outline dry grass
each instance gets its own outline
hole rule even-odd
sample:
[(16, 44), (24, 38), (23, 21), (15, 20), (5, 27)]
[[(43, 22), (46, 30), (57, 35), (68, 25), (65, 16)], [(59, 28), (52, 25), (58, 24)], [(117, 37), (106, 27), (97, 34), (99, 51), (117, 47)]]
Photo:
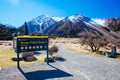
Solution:
[[(82, 46), (79, 44), (70, 44), (66, 47), (69, 49), (73, 51), (75, 51), (79, 53), (83, 53), (87, 54), (92, 55), (103, 57), (107, 58), (106, 57), (106, 56), (100, 54), (100, 52), (107, 51), (107, 52), (111, 52), (110, 48), (106, 47), (108, 48), (100, 48), (99, 52), (92, 52), (89, 46)], [(117, 53), (117, 58), (114, 59), (119, 59), (120, 61), (120, 53)]]
[[(0, 67), (4, 68), (3, 67), (13, 66), (17, 65), (16, 61), (11, 60), (12, 58), (17, 56), (15, 52), (9, 47), (11, 46), (6, 46), (0, 45)], [(36, 61), (30, 62), (20, 61), (20, 65), (29, 64), (34, 63), (40, 61), (38, 62), (43, 62), (44, 60), (44, 56), (46, 55), (42, 54), (38, 56), (34, 56), (38, 59)]]
[[(93, 53), (90, 48), (89, 46), (85, 45), (83, 46), (78, 43), (79, 44), (70, 44), (66, 47), (72, 50), (74, 50), (78, 52), (87, 53), (88, 54), (89, 53)], [(100, 48), (100, 51), (106, 51), (110, 52), (110, 49), (108, 48)]]
[[(79, 53), (83, 53), (87, 54), (92, 55), (103, 57), (107, 58), (105, 57), (107, 56), (101, 55), (101, 52), (105, 51), (110, 52), (111, 52), (111, 47), (110, 49), (111, 44), (110, 44), (107, 46), (103, 48), (100, 48), (99, 52), (92, 52), (89, 46), (84, 46), (80, 45), (79, 40), (81, 39), (77, 38), (57, 38), (55, 39), (50, 39), (50, 43), (51, 47), (53, 45), (58, 45), (62, 43), (67, 44), (69, 45), (65, 47), (67, 47), (67, 48), (73, 51), (75, 51)], [(114, 59), (120, 59), (120, 51), (117, 55), (117, 58)]]
[[(17, 55), (10, 46), (8, 46), (0, 45), (0, 67), (4, 68), (3, 67), (13, 66), (17, 65), (17, 62), (12, 60), (12, 58), (16, 58), (17, 56)], [(35, 55), (35, 56), (37, 60), (35, 61), (30, 62), (20, 61), (20, 65), (29, 64), (31, 64), (37, 62), (44, 62), (44, 56), (45, 58), (46, 54), (41, 54), (39, 55)], [(54, 45), (58, 45), (60, 43), (54, 44), (53, 43), (53, 42), (49, 44), (49, 48), (50, 47)], [(5, 41), (0, 41), (0, 43), (2, 43), (7, 42)], [(8, 42), (12, 43), (12, 41), (6, 41)], [(53, 41), (53, 40), (52, 39), (52, 41)], [(20, 54), (20, 56), (21, 56), (21, 55)]]
[(70, 44), (66, 47), (69, 49), (77, 52), (83, 53), (87, 53), (85, 54), (91, 53), (90, 48), (89, 50), (87, 46), (82, 46), (78, 44)]
[(0, 49), (0, 67), (5, 67), (9, 66), (16, 65), (16, 62), (13, 62), (11, 59), (11, 58), (16, 56), (16, 55), (11, 49), (9, 46), (2, 46), (1, 44)]

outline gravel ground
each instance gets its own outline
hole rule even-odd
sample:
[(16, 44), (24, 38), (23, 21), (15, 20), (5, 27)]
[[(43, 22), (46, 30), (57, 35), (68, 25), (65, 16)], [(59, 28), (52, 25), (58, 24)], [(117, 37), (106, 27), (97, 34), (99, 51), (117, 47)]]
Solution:
[(22, 65), (20, 69), (16, 69), (18, 68), (16, 66), (12, 67), (4, 68), (0, 71), (0, 80), (120, 80), (120, 62), (119, 60), (115, 60), (110, 58), (104, 58), (96, 56), (95, 56), (84, 54), (77, 53), (69, 50), (65, 48), (65, 46), (64, 44), (59, 46), (59, 52), (57, 53), (61, 58), (57, 61), (48, 65), (45, 63), (38, 63), (26, 65)]

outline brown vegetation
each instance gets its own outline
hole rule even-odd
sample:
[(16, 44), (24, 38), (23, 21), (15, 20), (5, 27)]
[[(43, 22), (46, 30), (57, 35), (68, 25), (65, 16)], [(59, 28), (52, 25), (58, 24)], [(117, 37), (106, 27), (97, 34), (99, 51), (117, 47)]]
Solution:
[(119, 48), (120, 48), (120, 39), (113, 39), (109, 41), (111, 42), (109, 43), (111, 43)]
[(100, 35), (96, 33), (97, 34), (90, 32), (84, 32), (79, 35), (80, 37), (80, 44), (82, 45), (86, 45), (90, 46), (91, 50), (94, 52), (98, 51), (100, 48), (105, 46), (109, 43), (107, 39), (108, 38), (104, 38), (106, 37)]
[(111, 30), (116, 32), (120, 32), (120, 17), (116, 18), (110, 18), (106, 20), (106, 23), (108, 24), (108, 28), (109, 26)]
[(53, 46), (49, 48), (49, 53), (52, 57), (53, 53), (59, 52), (57, 51), (59, 50), (57, 46), (53, 45), (55, 46)]

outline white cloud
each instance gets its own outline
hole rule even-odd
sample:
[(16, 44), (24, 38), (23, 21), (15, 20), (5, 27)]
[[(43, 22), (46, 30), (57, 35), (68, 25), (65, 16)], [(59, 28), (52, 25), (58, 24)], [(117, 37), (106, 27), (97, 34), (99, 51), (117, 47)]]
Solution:
[(9, 0), (10, 3), (14, 5), (19, 5), (20, 4), (20, 0)]

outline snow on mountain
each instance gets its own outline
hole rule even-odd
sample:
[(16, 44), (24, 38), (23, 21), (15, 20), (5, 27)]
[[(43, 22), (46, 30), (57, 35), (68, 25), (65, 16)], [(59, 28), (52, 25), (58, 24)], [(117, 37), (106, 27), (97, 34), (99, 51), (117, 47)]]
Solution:
[(28, 22), (29, 30), (31, 32), (38, 32), (38, 31), (42, 33), (46, 28), (54, 24), (55, 22), (56, 24), (56, 20), (54, 20), (54, 19), (50, 17), (45, 15), (40, 15), (42, 16), (39, 16), (35, 18)]
[(65, 18), (63, 17), (52, 17), (52, 19), (56, 20), (54, 21), (59, 21)]
[(70, 16), (69, 19), (70, 21), (74, 23), (75, 19), (76, 20), (78, 19), (74, 16)]
[(98, 19), (92, 18), (91, 20), (95, 22), (97, 24), (101, 25), (102, 26), (106, 26), (105, 21), (105, 19)]
[[(107, 36), (107, 33), (103, 31), (104, 30), (100, 27), (102, 26), (106, 27), (105, 22), (105, 20), (103, 19), (92, 19), (88, 17), (81, 15), (77, 14), (77, 15), (70, 16), (69, 19), (72, 23), (79, 22), (82, 24), (84, 23), (84, 24), (90, 28), (95, 30), (96, 31), (97, 31), (102, 34)], [(84, 27), (85, 29), (85, 26)]]
[(93, 28), (98, 31), (102, 34), (108, 36), (108, 34), (104, 31), (103, 30), (100, 26), (87, 22), (84, 22), (86, 25), (91, 27), (92, 28)]
[(80, 14), (75, 14), (77, 15), (73, 15), (69, 17), (69, 20), (74, 23), (75, 21), (79, 22), (80, 21), (89, 21), (91, 19), (88, 17), (84, 16)]

